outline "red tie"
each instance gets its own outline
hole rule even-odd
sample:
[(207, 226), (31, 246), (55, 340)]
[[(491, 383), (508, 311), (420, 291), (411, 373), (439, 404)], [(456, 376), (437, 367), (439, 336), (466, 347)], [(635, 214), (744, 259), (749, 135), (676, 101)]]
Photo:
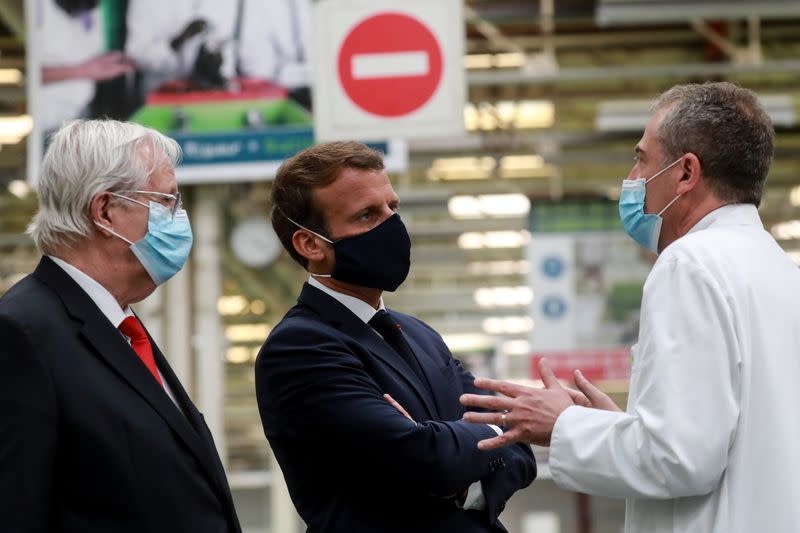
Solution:
[(127, 316), (119, 326), (119, 330), (131, 340), (131, 346), (158, 382), (163, 388), (163, 384), (155, 363), (151, 345), (142, 325), (136, 317), (132, 316)]

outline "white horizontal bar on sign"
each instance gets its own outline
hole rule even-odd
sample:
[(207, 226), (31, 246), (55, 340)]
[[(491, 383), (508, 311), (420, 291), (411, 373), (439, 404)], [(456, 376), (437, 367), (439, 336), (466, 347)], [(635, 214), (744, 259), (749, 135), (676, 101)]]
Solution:
[(354, 79), (384, 78), (418, 76), (428, 75), (429, 67), (428, 54), (424, 51), (412, 51), (410, 52), (395, 52), (364, 54), (357, 54), (353, 56), (351, 66)]

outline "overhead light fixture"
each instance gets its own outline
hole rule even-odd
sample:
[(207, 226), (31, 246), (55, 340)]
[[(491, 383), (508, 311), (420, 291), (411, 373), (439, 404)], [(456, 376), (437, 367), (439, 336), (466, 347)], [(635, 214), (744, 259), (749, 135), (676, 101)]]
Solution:
[(0, 144), (15, 144), (21, 141), (31, 130), (33, 126), (33, 121), (30, 115), (20, 115), (18, 116), (0, 116)]
[(489, 317), (484, 320), (482, 325), (485, 332), (492, 335), (513, 334), (527, 333), (532, 330), (534, 326), (534, 322), (532, 318), (528, 316), (503, 316), (501, 317)]
[(432, 167), (428, 170), (428, 178), (432, 180), (465, 180), (488, 179), (494, 170), (497, 163), (495, 158), (488, 156), (478, 157), (440, 158), (433, 161)]
[(225, 316), (237, 315), (245, 312), (248, 308), (249, 302), (244, 296), (238, 295), (233, 296), (223, 296), (218, 299), (217, 308), (219, 314)]
[(236, 346), (226, 349), (226, 361), (237, 364), (247, 363), (254, 359), (253, 354), (253, 349), (248, 347), (240, 346)]
[(491, 287), (479, 288), (475, 290), (473, 296), (476, 303), (483, 308), (510, 307), (519, 307), (529, 305), (533, 299), (533, 292), (531, 288), (527, 286), (518, 286), (514, 287)]
[(509, 52), (505, 53), (499, 53), (494, 56), (496, 68), (518, 68), (524, 66), (526, 63), (526, 54), (519, 52)]
[(458, 219), (466, 219), (511, 217), (526, 216), (530, 210), (530, 201), (525, 195), (518, 193), (510, 193), (508, 194), (492, 194), (473, 196), (465, 195), (453, 196), (448, 201), (448, 209), (451, 216)]
[(717, 20), (723, 12), (726, 19), (757, 17), (764, 19), (794, 17), (800, 16), (800, 5), (796, 2), (781, 0), (760, 0), (756, 3), (749, 0), (719, 0), (708, 2), (699, 2), (695, 0), (672, 0), (664, 1), (642, 0), (598, 0), (595, 15), (596, 23), (601, 26), (636, 24), (661, 24), (677, 22), (686, 22), (693, 19), (706, 19)]
[(507, 355), (522, 356), (531, 355), (531, 346), (529, 340), (517, 339), (505, 341), (501, 345), (501, 351)]
[(477, 350), (485, 350), (492, 347), (492, 342), (490, 338), (483, 334), (475, 333), (469, 333), (451, 334), (445, 333), (441, 336), (451, 352), (463, 352)]
[(22, 73), (19, 69), (13, 68), (0, 68), (0, 84), (5, 85), (18, 85), (22, 83), (23, 79)]
[[(652, 100), (618, 100), (599, 102), (595, 123), (595, 130), (609, 132), (632, 131), (642, 131), (652, 116), (650, 109), (652, 104)], [(789, 95), (761, 95), (757, 98), (765, 111), (770, 117), (774, 125), (778, 126), (789, 127), (794, 125), (796, 121), (793, 97)]]
[(510, 52), (508, 53), (486, 54), (471, 54), (464, 56), (463, 64), (466, 69), (472, 70), (498, 68), (520, 68), (526, 64), (527, 58), (525, 54), (516, 52)]
[(530, 240), (530, 233), (525, 229), (520, 231), (500, 231), (478, 232), (466, 232), (461, 234), (458, 239), (458, 246), (463, 249), (502, 248), (520, 248), (526, 245)]
[(470, 54), (464, 56), (464, 68), (472, 70), (479, 69), (491, 69), (494, 65), (494, 59), (492, 54)]
[(791, 205), (796, 207), (800, 207), (800, 186), (796, 186), (791, 189), (789, 197)]
[(227, 339), (232, 343), (241, 342), (263, 342), (269, 334), (271, 329), (269, 325), (265, 324), (238, 324), (234, 325), (230, 325), (225, 328), (225, 334)]
[(11, 180), (8, 185), (8, 191), (15, 196), (21, 199), (26, 197), (31, 191), (30, 187), (26, 181), (20, 180)]
[(472, 275), (485, 276), (522, 275), (529, 273), (530, 269), (530, 263), (526, 260), (498, 260), (494, 261), (482, 261), (470, 262), (467, 266), (467, 272)]
[(775, 239), (779, 240), (800, 239), (800, 220), (792, 220), (772, 225), (771, 232)]
[(490, 131), (498, 129), (526, 129), (549, 128), (555, 123), (555, 108), (553, 102), (546, 100), (504, 100), (496, 102), (488, 102), (466, 103), (464, 111), (465, 128), (469, 131)]

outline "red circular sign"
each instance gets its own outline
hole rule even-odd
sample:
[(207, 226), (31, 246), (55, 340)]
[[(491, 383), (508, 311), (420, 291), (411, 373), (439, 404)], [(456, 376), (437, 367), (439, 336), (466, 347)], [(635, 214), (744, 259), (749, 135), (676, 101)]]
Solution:
[(442, 75), (442, 52), (437, 39), (427, 26), (416, 18), (400, 13), (384, 13), (366, 18), (356, 25), (345, 38), (338, 55), (338, 68), (339, 80), (344, 91), (353, 103), (366, 112), (383, 117), (399, 117), (415, 111), (428, 102), (438, 88)]

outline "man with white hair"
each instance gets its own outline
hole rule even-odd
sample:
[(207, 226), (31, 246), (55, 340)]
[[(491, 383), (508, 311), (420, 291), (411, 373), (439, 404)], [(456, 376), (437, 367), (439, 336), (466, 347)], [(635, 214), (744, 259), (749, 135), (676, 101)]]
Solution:
[(44, 256), (35, 271), (11, 288), (0, 300), (0, 515), (4, 533), (36, 531), (125, 532), (240, 532), (224, 471), (208, 428), (165, 359), (130, 308), (181, 269), (191, 250), (192, 232), (177, 189), (174, 168), (181, 154), (177, 142), (140, 125), (104, 120), (69, 122), (54, 135), (41, 166), (39, 182), (39, 210), (28, 230)]

